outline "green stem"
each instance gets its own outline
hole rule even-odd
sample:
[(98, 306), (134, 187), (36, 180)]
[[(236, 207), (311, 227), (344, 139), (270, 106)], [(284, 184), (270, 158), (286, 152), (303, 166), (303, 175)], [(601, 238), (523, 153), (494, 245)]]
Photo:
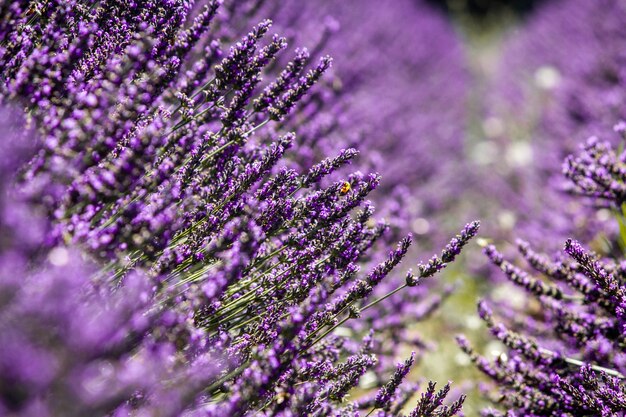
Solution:
[(367, 310), (375, 305), (391, 296), (398, 292), (407, 287), (407, 284), (405, 284), (401, 286), (392, 291), (376, 300), (365, 306), (361, 308), (361, 311)]
[(625, 379), (626, 376), (618, 371), (613, 369), (607, 368), (601, 366), (588, 364), (582, 361), (573, 358), (561, 356), (550, 350), (545, 348), (537, 348), (541, 353), (560, 359), (564, 360), (566, 363), (580, 367), (587, 365), (592, 369), (599, 372), (603, 372), (611, 376), (621, 379)]
[(244, 362), (244, 363), (221, 378), (217, 381), (210, 385), (206, 390), (207, 392), (211, 392), (218, 388), (226, 382), (231, 379), (241, 374), (248, 366), (250, 362)]
[(337, 328), (343, 324), (350, 319), (350, 316), (348, 316), (330, 328), (321, 335), (310, 344), (307, 348), (307, 349), (315, 345), (316, 344)]
[[(395, 289), (383, 296), (379, 298), (368, 304), (360, 309), (362, 311), (366, 310), (372, 307), (405, 288), (407, 287), (407, 284), (403, 284), (403, 285)], [(352, 317), (349, 314), (348, 316), (338, 323), (332, 327), (319, 337), (315, 341), (308, 346), (311, 347), (317, 343), (327, 335)], [(336, 317), (342, 314), (349, 306), (346, 306), (337, 313)]]

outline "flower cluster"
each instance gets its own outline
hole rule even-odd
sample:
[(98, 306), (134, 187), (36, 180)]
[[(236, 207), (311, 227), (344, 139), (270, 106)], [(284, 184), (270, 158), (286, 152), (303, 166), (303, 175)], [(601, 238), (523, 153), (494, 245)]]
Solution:
[[(406, 237), (384, 258), (387, 224), (373, 219), (373, 205), (365, 199), (379, 185), (379, 175), (344, 170), (358, 152), (350, 148), (334, 149), (329, 159), (309, 151), (340, 122), (339, 118), (322, 119), (346, 103), (323, 80), (333, 61), (321, 53), (325, 36), (310, 50), (300, 49), (287, 56), (287, 38), (270, 34), (271, 21), (261, 19), (250, 30), (249, 23), (259, 10), (254, 1), (114, 0), (100, 1), (0, 1), (0, 92), (3, 102), (18, 102), (37, 131), (32, 158), (18, 180), (20, 201), (41, 215), (18, 226), (44, 218), (37, 256), (30, 255), (22, 277), (12, 271), (13, 251), (7, 251), (1, 287), (0, 327), (2, 370), (1, 406), (15, 414), (116, 415), (128, 414), (222, 416), (358, 415), (359, 410), (397, 416), (415, 391), (398, 387), (409, 371), (410, 363), (395, 372), (382, 358), (393, 355), (372, 337), (367, 328), (385, 327), (358, 319), (414, 280), (382, 295), (374, 292), (407, 254), (412, 238)], [(448, 386), (437, 393), (431, 383), (413, 415), (457, 415), (464, 397), (445, 407)], [(421, 273), (429, 277), (452, 261), (479, 227), (473, 222)], [(373, 402), (344, 402), (350, 391), (369, 370), (377, 371), (379, 391)], [(349, 320), (362, 323), (349, 338), (333, 332)], [(7, 241), (6, 247), (19, 247), (21, 240)]]
[(0, 415), (106, 415), (115, 410), (119, 413), (129, 412), (131, 402), (139, 413), (174, 415), (184, 407), (188, 396), (194, 397), (200, 393), (207, 382), (218, 376), (223, 365), (218, 356), (203, 348), (196, 330), (195, 342), (184, 352), (178, 353), (172, 331), (183, 330), (170, 313), (153, 308), (153, 289), (148, 279), (138, 271), (125, 275), (122, 288), (114, 292), (90, 278), (102, 273), (97, 265), (87, 260), (78, 250), (61, 246), (50, 247), (44, 243), (49, 232), (49, 223), (36, 208), (24, 201), (24, 195), (14, 188), (15, 173), (35, 150), (32, 131), (26, 129), (19, 110), (3, 108), (0, 117), (2, 159), (0, 163), (1, 194), (0, 249)]
[[(308, 2), (286, 0), (278, 8), (268, 4), (258, 12), (268, 14), (283, 31), (291, 34), (298, 44), (317, 45), (322, 42), (325, 50), (337, 57), (343, 57), (333, 65), (333, 91), (337, 97), (325, 117), (335, 121), (333, 129), (324, 141), (305, 142), (310, 148), (306, 154), (329, 153), (338, 142), (345, 147), (358, 146), (369, 151), (357, 161), (359, 169), (374, 169), (382, 174), (380, 189), (372, 196), (393, 224), (423, 236), (424, 243), (441, 244), (457, 226), (446, 215), (451, 204), (449, 196), (462, 193), (468, 185), (467, 177), (461, 174), (466, 168), (463, 143), (469, 90), (469, 75), (460, 38), (443, 15), (432, 9), (421, 0), (361, 0), (356, 8), (353, 3), (328, 0)], [(324, 32), (320, 33), (319, 21), (325, 23)]]
[[(626, 201), (626, 154), (622, 153), (618, 155), (609, 142), (602, 142), (596, 137), (591, 137), (587, 141), (579, 155), (566, 158), (563, 168), (563, 174), (572, 182), (571, 193), (577, 195), (585, 196), (601, 207), (607, 207), (620, 210)], [(621, 123), (615, 126), (615, 130), (621, 133), (624, 138), (624, 131)]]
[[(534, 273), (529, 273), (508, 260), (492, 245), (485, 246), (484, 252), (494, 266), (499, 268), (509, 281), (525, 291), (533, 300), (525, 309), (517, 310), (509, 304), (497, 305), (497, 311), (503, 318), (497, 319), (487, 301), (480, 301), (478, 308), (479, 314), (494, 337), (508, 350), (492, 362), (475, 352), (465, 337), (458, 337), (459, 344), (481, 370), (495, 382), (498, 388), (498, 394), (493, 394), (492, 399), (509, 410), (507, 416), (574, 415), (623, 416), (626, 409), (626, 353), (624, 335), (626, 328), (626, 265), (623, 260), (623, 251), (616, 248), (609, 256), (602, 256), (585, 248), (578, 241), (567, 239), (563, 252), (553, 259), (536, 251), (525, 241), (517, 240), (518, 252)], [(609, 144), (592, 137), (582, 148), (579, 155), (568, 157), (564, 165), (564, 175), (572, 181), (571, 193), (585, 198), (595, 206), (615, 210), (622, 231), (624, 220), (622, 211), (624, 202), (624, 154), (617, 154)], [(495, 410), (487, 410), (484, 415), (494, 416), (505, 415)], [(623, 131), (620, 123), (615, 130)]]
[[(510, 263), (491, 245), (484, 250), (490, 260), (502, 270), (508, 279), (524, 289), (537, 300), (540, 309), (525, 321), (498, 321), (485, 301), (479, 303), (479, 313), (492, 333), (508, 350), (492, 363), (475, 352), (464, 337), (457, 339), (460, 345), (482, 371), (497, 383), (500, 393), (492, 399), (508, 409), (510, 416), (569, 415), (591, 415), (614, 416), (621, 415), (626, 407), (626, 387), (624, 383), (624, 306), (626, 290), (623, 274), (623, 265), (601, 260), (597, 255), (584, 249), (578, 242), (569, 240), (565, 244), (565, 256), (552, 261), (533, 251), (525, 241), (517, 242), (520, 252), (535, 272), (541, 274), (542, 278), (532, 276)], [(485, 415), (501, 415), (498, 411), (490, 410)]]
[[(298, 44), (315, 45), (311, 50), (318, 50), (321, 43), (336, 59), (330, 73), (333, 99), (314, 116), (323, 127), (333, 120), (332, 130), (325, 130), (325, 137), (313, 140), (301, 135), (300, 158), (335, 152), (337, 144), (345, 148), (358, 147), (362, 152), (352, 165), (361, 171), (376, 170), (382, 174), (380, 185), (370, 197), (388, 221), (394, 236), (409, 230), (420, 239), (410, 252), (420, 258), (433, 255), (458, 228), (458, 221), (466, 223), (477, 217), (462, 207), (450, 197), (463, 195), (468, 187), (468, 176), (461, 173), (468, 168), (464, 156), (464, 137), (469, 81), (461, 40), (445, 17), (419, 0), (360, 0), (356, 8), (352, 2), (286, 0), (278, 8), (269, 1), (256, 13), (270, 15), (277, 26)], [(362, 317), (372, 324), (390, 350), (402, 340), (413, 346), (419, 341), (414, 331), (405, 331), (415, 320), (431, 313), (452, 291), (450, 287), (442, 288), (437, 281), (424, 280), (421, 285), (407, 288), (364, 313)], [(406, 280), (399, 274), (394, 274), (380, 283), (373, 291), (374, 297), (381, 298), (403, 285)], [(322, 34), (318, 22), (324, 22)]]

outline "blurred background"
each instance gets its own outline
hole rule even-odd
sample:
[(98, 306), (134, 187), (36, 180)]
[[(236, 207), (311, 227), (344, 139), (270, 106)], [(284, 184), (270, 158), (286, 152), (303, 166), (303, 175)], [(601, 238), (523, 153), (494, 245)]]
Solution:
[(456, 14), (468, 16), (472, 18), (497, 18), (500, 14), (505, 13), (523, 14), (532, 11), (534, 7), (541, 3), (545, 2), (550, 0), (427, 0), (431, 3), (443, 8), (447, 11)]

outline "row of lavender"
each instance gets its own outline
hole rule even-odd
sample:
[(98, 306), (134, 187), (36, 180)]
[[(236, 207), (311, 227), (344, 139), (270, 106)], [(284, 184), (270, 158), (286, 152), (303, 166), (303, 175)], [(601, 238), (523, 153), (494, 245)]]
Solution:
[[(2, 71), (4, 101), (27, 110), (22, 120), (11, 108), (4, 110), (6, 177), (13, 175), (21, 153), (30, 160), (15, 186), (7, 186), (3, 196), (3, 268), (1, 349), (2, 413), (26, 415), (348, 415), (376, 410), (395, 416), (414, 394), (415, 384), (399, 387), (415, 358), (388, 343), (411, 339), (402, 321), (373, 337), (367, 317), (380, 317), (383, 328), (385, 294), (374, 295), (382, 280), (398, 265), (412, 243), (409, 235), (385, 256), (392, 239), (386, 223), (373, 219), (373, 205), (364, 199), (379, 185), (379, 175), (345, 170), (358, 153), (349, 146), (362, 131), (354, 131), (344, 109), (348, 104), (338, 75), (328, 82), (331, 59), (322, 55), (334, 25), (315, 27), (309, 49), (287, 50), (287, 38), (270, 34), (271, 22), (263, 18), (299, 8), (297, 2), (276, 12), (271, 5), (253, 1), (108, 1), (87, 1), (2, 2)], [(407, 292), (451, 262), (479, 228), (473, 222), (436, 257), (385, 285)], [(416, 406), (414, 414), (456, 415), (464, 398), (444, 407), (448, 386), (439, 391), (431, 385)], [(367, 371), (376, 371), (372, 397), (345, 403), (345, 397)], [(358, 321), (349, 337), (332, 334), (347, 320)], [(398, 353), (410, 358), (396, 369), (393, 360)], [(438, 304), (426, 300), (423, 316)], [(34, 238), (22, 233), (28, 224)]]
[[(487, 393), (499, 410), (484, 410), (484, 416), (541, 416), (622, 416), (626, 411), (626, 357), (624, 309), (626, 300), (626, 276), (624, 270), (624, 194), (626, 154), (621, 151), (624, 135), (626, 81), (623, 62), (626, 31), (623, 22), (626, 17), (624, 2), (605, 0), (594, 2), (566, 0), (549, 3), (507, 41), (488, 99), (492, 143), (504, 152), (528, 144), (526, 163), (496, 163), (491, 167), (504, 175), (508, 185), (508, 200), (502, 207), (516, 213), (518, 234), (547, 250), (563, 249), (551, 257), (537, 252), (525, 240), (517, 239), (515, 244), (520, 260), (531, 272), (511, 261), (515, 254), (503, 256), (493, 245), (486, 245), (484, 251), (490, 261), (504, 277), (528, 295), (523, 303), (504, 303), (500, 301), (480, 301), (477, 311), (492, 335), (506, 347), (506, 352), (491, 361), (474, 351), (465, 337), (458, 337), (459, 345), (495, 384)], [(575, 239), (585, 240), (591, 251)]]
[[(349, 4), (254, 1), (49, 1), (2, 1), (0, 27), (3, 110), (2, 177), (8, 179), (20, 171), (17, 184), (3, 186), (2, 212), (0, 326), (0, 412), (21, 415), (272, 415), (401, 415), (418, 388), (404, 380), (424, 343), (406, 328), (439, 306), (420, 282), (450, 264), (479, 228), (472, 222), (436, 256), (403, 274), (393, 273), (411, 245), (411, 238), (398, 236), (398, 228), (431, 234), (433, 242), (467, 207), (458, 201), (481, 192), (489, 178), (464, 158), (463, 134), (468, 82), (459, 41), (441, 17), (410, 2), (363, 2), (356, 12)], [(568, 240), (565, 257), (551, 262), (520, 241), (520, 252), (548, 281), (530, 277), (489, 246), (484, 251), (509, 279), (538, 297), (520, 312), (500, 306), (507, 325), (498, 323), (485, 303), (480, 304), (480, 315), (511, 352), (492, 364), (474, 352), (464, 338), (459, 344), (500, 387), (499, 401), (514, 415), (615, 415), (626, 408), (623, 378), (624, 273), (610, 229), (602, 251), (618, 260), (605, 260)], [(530, 102), (508, 89), (532, 73), (542, 86), (550, 83), (550, 106), (542, 110), (534, 154), (571, 151), (559, 141), (619, 119), (602, 100), (620, 102), (619, 49), (596, 48), (598, 44), (621, 41), (622, 5), (608, 0), (593, 14), (581, 0), (568, 0), (544, 10), (510, 48), (513, 57), (528, 57), (516, 67), (530, 71), (502, 82), (505, 102)], [(626, 159), (596, 140), (566, 166), (574, 193), (590, 196), (607, 211), (617, 208), (620, 222)], [(521, 167), (510, 174), (521, 191), (493, 178), (493, 189), (504, 190), (490, 200), (494, 216), (511, 202), (525, 202), (515, 208), (520, 217), (545, 199), (530, 192), (555, 172), (547, 165)], [(552, 207), (537, 214), (541, 227), (521, 217), (522, 232), (532, 237), (599, 236), (599, 222), (563, 225), (565, 196), (556, 196)], [(451, 416), (459, 412), (464, 396), (444, 407), (449, 388), (429, 384), (410, 416)], [(579, 61), (558, 57), (559, 44), (537, 53), (537, 38), (572, 40), (557, 31), (573, 29), (580, 37), (576, 46), (588, 46)], [(379, 175), (347, 170), (351, 162), (362, 170), (379, 169), (390, 179), (373, 196), (395, 227), (373, 219), (373, 205), (365, 199), (379, 184)], [(577, 91), (582, 88), (591, 104), (588, 119), (570, 109)], [(348, 403), (348, 392), (359, 384), (372, 392)], [(570, 211), (589, 217), (592, 210), (577, 204)], [(334, 69), (324, 51), (332, 51), (338, 62)], [(362, 49), (362, 33), (370, 37), (370, 49)], [(281, 35), (269, 35), (272, 17)], [(411, 358), (396, 367), (393, 359), (403, 355)], [(373, 156), (359, 159), (355, 145)], [(288, 42), (309, 46), (291, 51)], [(519, 319), (530, 311), (533, 321)]]

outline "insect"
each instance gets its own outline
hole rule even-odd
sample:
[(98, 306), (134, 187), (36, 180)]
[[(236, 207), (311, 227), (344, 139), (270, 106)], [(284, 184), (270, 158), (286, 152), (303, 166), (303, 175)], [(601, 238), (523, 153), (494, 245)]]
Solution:
[(340, 189), (340, 193), (343, 195), (347, 194), (351, 189), (351, 186), (349, 182), (344, 182), (341, 188)]
[(39, 7), (35, 5), (31, 5), (26, 11), (24, 14), (25, 17), (31, 16), (35, 14), (39, 16), (41, 16), (42, 13)]

